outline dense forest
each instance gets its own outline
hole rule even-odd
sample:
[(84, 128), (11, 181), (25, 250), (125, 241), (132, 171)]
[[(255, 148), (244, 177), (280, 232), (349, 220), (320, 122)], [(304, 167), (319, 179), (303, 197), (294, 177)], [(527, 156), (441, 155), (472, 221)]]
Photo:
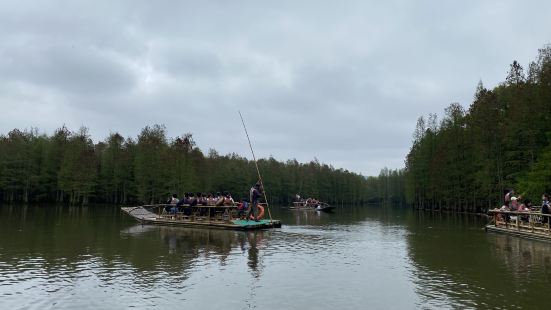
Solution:
[(538, 58), (529, 64), (527, 71), (516, 60), (511, 64), (509, 72), (504, 82), (492, 89), (486, 89), (481, 81), (477, 87), (473, 102), (467, 111), (457, 103), (453, 103), (445, 109), (445, 115), (440, 122), (435, 114), (430, 114), (426, 120), (423, 116), (418, 120), (411, 149), (406, 159), (406, 198), (409, 203), (421, 208), (461, 211), (480, 212), (497, 206), (501, 203), (504, 191), (513, 189), (524, 197), (538, 203), (542, 193), (551, 191), (551, 45), (539, 50)]
[[(219, 155), (214, 149), (205, 154), (195, 145), (192, 134), (168, 139), (164, 126), (154, 125), (143, 128), (136, 138), (125, 138), (114, 132), (102, 142), (94, 143), (85, 127), (73, 132), (64, 126), (56, 130), (53, 135), (39, 134), (37, 129), (23, 131), (15, 129), (5, 135), (0, 135), (0, 200), (10, 202), (52, 202), (74, 204), (101, 203), (122, 204), (163, 202), (174, 193), (181, 196), (186, 192), (207, 192), (229, 191), (237, 200), (246, 197), (249, 189), (258, 179), (254, 162), (235, 154)], [(295, 160), (281, 162), (269, 158), (259, 160), (258, 165), (263, 177), (268, 199), (272, 203), (284, 204), (291, 202), (295, 194), (299, 193), (304, 197), (313, 197), (335, 204), (353, 204), (384, 201), (405, 202), (403, 171), (383, 169), (378, 177), (367, 177), (320, 163), (316, 160), (306, 163), (300, 163)]]

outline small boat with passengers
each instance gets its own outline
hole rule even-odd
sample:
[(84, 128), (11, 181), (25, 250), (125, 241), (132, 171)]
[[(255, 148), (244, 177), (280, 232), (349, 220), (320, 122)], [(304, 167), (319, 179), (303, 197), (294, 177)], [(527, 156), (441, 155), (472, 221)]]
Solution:
[(318, 211), (331, 212), (335, 207), (323, 202), (313, 199), (309, 198), (309, 199), (297, 201), (293, 202), (293, 206), (290, 207), (290, 209), (306, 210), (313, 211)]
[(485, 226), (486, 231), (509, 234), (535, 240), (539, 240), (551, 242), (551, 214), (543, 214), (538, 211), (507, 211), (496, 209), (488, 211), (489, 219), (489, 223)]
[(281, 221), (272, 219), (264, 219), (264, 207), (260, 204), (258, 206), (260, 213), (256, 221), (252, 219), (245, 219), (239, 215), (238, 205), (226, 206), (196, 205), (195, 206), (185, 205), (182, 206), (185, 211), (176, 211), (172, 212), (165, 210), (175, 206), (170, 204), (156, 204), (154, 205), (145, 205), (134, 207), (121, 207), (121, 211), (129, 215), (144, 224), (171, 225), (193, 227), (239, 230), (249, 230), (275, 228), (281, 227)]

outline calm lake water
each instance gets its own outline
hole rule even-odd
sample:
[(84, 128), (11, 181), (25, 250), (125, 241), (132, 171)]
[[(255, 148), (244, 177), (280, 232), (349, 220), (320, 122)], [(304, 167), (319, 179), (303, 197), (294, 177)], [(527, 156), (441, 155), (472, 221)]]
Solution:
[(549, 309), (551, 298), (551, 244), (484, 232), (485, 219), (481, 217), (423, 213), (410, 210), (373, 206), (340, 208), (333, 214), (294, 211), (281, 208), (272, 208), (272, 216), (282, 220), (283, 228), (267, 231), (241, 232), (173, 227), (141, 226), (112, 206), (66, 207), (4, 206), (0, 206), (0, 309), (117, 309), (134, 308), (157, 309), (433, 309)]

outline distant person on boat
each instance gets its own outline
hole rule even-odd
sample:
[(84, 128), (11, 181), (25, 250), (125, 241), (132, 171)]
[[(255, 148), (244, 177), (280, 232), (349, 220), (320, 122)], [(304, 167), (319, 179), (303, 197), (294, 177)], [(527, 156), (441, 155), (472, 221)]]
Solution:
[(214, 206), (216, 202), (216, 201), (212, 193), (209, 193), (207, 197), (207, 205), (210, 206)]
[(239, 219), (243, 219), (245, 218), (245, 214), (249, 206), (247, 198), (243, 198), (238, 206), (237, 211), (238, 209), (237, 216)]
[(179, 200), (179, 201), (176, 205), (176, 207), (180, 210), (178, 211), (182, 211), (183, 207), (182, 207), (186, 202), (187, 193), (185, 193), (183, 198)]
[(230, 193), (226, 193), (226, 196), (225, 194), (223, 205), (228, 206), (232, 206), (236, 203), (235, 202), (232, 197)]
[[(498, 210), (500, 211), (511, 211), (510, 206), (510, 201), (504, 201), (504, 202), (503, 206)], [(499, 214), (498, 217), (505, 220), (507, 222), (509, 222), (510, 217), (509, 214)]]
[(297, 202), (301, 202), (302, 200), (301, 196), (297, 193), (295, 196), (295, 201)]
[(176, 205), (179, 201), (178, 197), (177, 199), (177, 194), (173, 194), (171, 198), (169, 200), (169, 204)]
[(192, 211), (192, 206), (194, 206), (197, 204), (197, 200), (193, 197), (193, 193), (184, 193), (184, 198), (180, 200), (180, 201), (177, 205), (178, 209), (186, 215), (191, 215)]
[(519, 206), (518, 202), (518, 198), (514, 196), (512, 198), (511, 196), (510, 205), (510, 210), (513, 211), (517, 211)]
[(319, 201), (313, 198), (308, 198), (306, 201), (306, 205), (309, 206), (311, 206), (316, 207), (319, 203)]
[(250, 199), (251, 203), (246, 218), (248, 221), (251, 215), (252, 215), (255, 221), (259, 221), (257, 217), (258, 212), (257, 211), (258, 203), (262, 193), (262, 187), (260, 182), (259, 180), (250, 190)]
[(179, 201), (178, 197), (177, 199), (177, 194), (173, 194), (172, 197), (169, 198), (167, 202), (167, 204), (169, 204), (172, 206), (167, 206), (165, 207), (165, 211), (168, 212), (176, 213), (177, 211), (177, 205)]
[(515, 193), (513, 189), (511, 189), (507, 191), (504, 197), (504, 201), (506, 202), (510, 202), (512, 197), (513, 197)]
[(504, 203), (500, 209), (498, 210), (503, 211), (510, 211), (510, 201), (504, 201)]
[(194, 206), (198, 205), (199, 201), (199, 199), (198, 194), (199, 194), (201, 193), (196, 194), (194, 193), (190, 193), (190, 206)]
[[(517, 210), (519, 212), (530, 212), (531, 210), (531, 202), (529, 199), (525, 199), (519, 206)], [(521, 220), (526, 223), (529, 221), (529, 216), (527, 215), (520, 215)]]
[(531, 211), (532, 204), (530, 199), (525, 199), (519, 206), (517, 210), (519, 212), (527, 212)]
[(545, 205), (549, 205), (549, 195), (547, 194), (543, 194), (542, 197), (542, 208)]
[[(551, 214), (551, 207), (549, 201), (549, 195), (547, 194), (543, 194), (542, 199), (542, 204), (541, 213), (543, 214), (547, 214), (547, 215)], [(543, 223), (550, 223), (551, 225), (551, 220), (548, 216), (544, 216), (542, 220)]]
[(224, 195), (223, 195), (219, 192), (217, 192), (215, 198), (215, 206), (223, 206), (225, 198)]
[(207, 204), (207, 197), (202, 193), (197, 193), (198, 198), (198, 202), (197, 204), (202, 206), (206, 206)]

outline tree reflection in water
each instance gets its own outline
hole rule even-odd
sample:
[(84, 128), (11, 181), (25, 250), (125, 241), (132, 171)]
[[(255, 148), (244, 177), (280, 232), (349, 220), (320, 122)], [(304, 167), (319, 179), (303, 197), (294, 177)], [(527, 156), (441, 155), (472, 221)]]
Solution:
[(537, 289), (549, 286), (551, 274), (551, 249), (548, 243), (523, 239), (518, 237), (484, 232), (485, 219), (476, 216), (439, 213), (415, 212), (413, 217), (408, 218), (408, 254), (415, 267), (412, 271), (421, 301), (420, 307), (441, 308), (452, 303), (460, 308), (493, 308), (500, 309), (533, 307), (537, 308), (544, 307), (548, 290)]
[[(202, 261), (211, 259), (218, 260), (222, 266), (235, 249), (247, 254), (247, 265), (255, 278), (260, 277), (262, 269), (261, 256), (259, 249), (263, 245), (265, 237), (265, 231), (240, 232), (236, 231), (216, 230), (164, 226), (136, 225), (125, 229), (120, 233), (124, 237), (131, 237), (129, 242), (138, 242), (142, 245), (136, 244), (133, 248), (138, 252), (147, 252), (146, 248), (150, 246), (152, 239), (159, 238), (166, 247), (165, 255), (161, 255), (147, 264), (153, 270), (160, 265), (182, 266), (184, 270), (191, 267), (194, 261)], [(145, 258), (137, 252), (126, 256), (130, 263), (137, 263), (137, 257)], [(144, 261), (140, 259), (139, 265), (144, 266)]]

